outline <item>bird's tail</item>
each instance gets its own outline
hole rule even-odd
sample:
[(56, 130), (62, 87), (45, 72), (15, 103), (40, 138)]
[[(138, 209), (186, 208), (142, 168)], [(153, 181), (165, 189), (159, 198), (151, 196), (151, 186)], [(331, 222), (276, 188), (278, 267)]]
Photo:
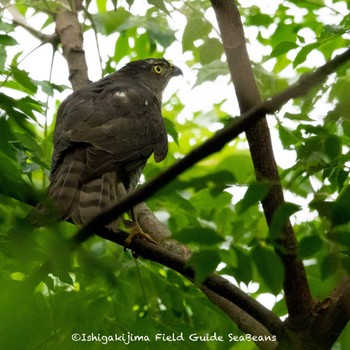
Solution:
[[(65, 156), (63, 162), (59, 166), (53, 175), (48, 191), (47, 198), (38, 205), (30, 216), (35, 218), (39, 218), (39, 223), (44, 222), (45, 217), (54, 215), (56, 219), (71, 221), (80, 226), (85, 224), (98, 214), (120, 201), (124, 195), (122, 191), (117, 191), (117, 186), (116, 171), (111, 171), (85, 183), (82, 180), (84, 174), (87, 170), (85, 153), (83, 149), (76, 149)], [(114, 231), (118, 231), (118, 227), (120, 223), (120, 219), (116, 219), (108, 226)]]

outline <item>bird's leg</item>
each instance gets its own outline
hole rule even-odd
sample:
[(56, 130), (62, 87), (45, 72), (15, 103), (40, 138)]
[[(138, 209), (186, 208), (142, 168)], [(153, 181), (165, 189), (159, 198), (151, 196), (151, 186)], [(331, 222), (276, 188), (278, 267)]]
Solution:
[(134, 238), (135, 237), (139, 237), (147, 240), (148, 241), (158, 245), (158, 242), (153, 239), (149, 234), (144, 232), (140, 226), (137, 220), (137, 218), (134, 212), (134, 211), (133, 207), (130, 212), (131, 220), (132, 221), (124, 220), (124, 224), (129, 230), (130, 228), (129, 236), (126, 238), (125, 243), (125, 247), (128, 247), (131, 243)]

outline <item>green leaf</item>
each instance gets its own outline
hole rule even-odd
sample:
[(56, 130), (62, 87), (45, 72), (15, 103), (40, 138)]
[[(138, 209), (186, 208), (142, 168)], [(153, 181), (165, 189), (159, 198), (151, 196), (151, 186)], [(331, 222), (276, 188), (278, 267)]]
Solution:
[(349, 274), (350, 272), (350, 252), (347, 253), (349, 254), (342, 256), (341, 260), (343, 269)]
[(309, 116), (302, 113), (298, 113), (296, 114), (287, 112), (285, 113), (284, 114), (284, 118), (287, 118), (291, 120), (302, 121), (311, 121), (314, 120), (309, 117)]
[(195, 276), (194, 280), (196, 284), (202, 283), (209, 275), (211, 273), (216, 269), (221, 260), (219, 255), (216, 251), (210, 250), (204, 250), (199, 252), (193, 253), (187, 264), (189, 266), (193, 267), (195, 271)]
[[(7, 53), (5, 47), (0, 45), (0, 72), (1, 72), (5, 70), (5, 66), (7, 57)], [(4, 84), (4, 82), (1, 83)]]
[(253, 258), (257, 269), (260, 275), (271, 291), (275, 295), (279, 294), (282, 289), (283, 282), (284, 272), (281, 262), (277, 255), (271, 250), (265, 247), (257, 246), (252, 249), (251, 255)]
[[(196, 193), (202, 190), (206, 191), (201, 193), (205, 195), (203, 196), (199, 195), (199, 200), (196, 201), (200, 208), (206, 207), (205, 201), (208, 200), (212, 201), (214, 197), (221, 195), (219, 199), (224, 201), (220, 203), (223, 205), (227, 204), (231, 202), (231, 198), (221, 192), (229, 186), (229, 185), (235, 182), (235, 177), (231, 172), (224, 170), (219, 170), (214, 173), (209, 173), (208, 175), (191, 177), (188, 181), (184, 182), (184, 188), (193, 187)], [(215, 199), (216, 203), (218, 203), (216, 197)], [(206, 199), (205, 196), (209, 196)], [(196, 196), (195, 194), (194, 200)]]
[(69, 89), (70, 88), (66, 85), (60, 85), (52, 83), (48, 81), (36, 81), (37, 85), (41, 87), (44, 93), (50, 96), (53, 96), (54, 92), (54, 90), (57, 90), (58, 92), (62, 92)]
[(176, 127), (174, 123), (169, 119), (168, 118), (164, 118), (165, 126), (168, 133), (173, 139), (176, 144), (179, 145), (178, 141), (179, 139), (179, 135), (176, 129)]
[(290, 42), (292, 43), (296, 41), (297, 33), (298, 29), (300, 26), (300, 24), (296, 24), (292, 23), (288, 25), (277, 25), (274, 33), (271, 35), (270, 40), (272, 47), (277, 47), (279, 43), (284, 42)]
[(12, 23), (8, 23), (4, 21), (1, 21), (0, 24), (0, 31), (3, 32), (7, 33), (12, 32), (13, 32), (14, 28), (14, 24)]
[(12, 74), (15, 80), (19, 83), (24, 87), (30, 91), (30, 92), (35, 93), (37, 92), (37, 84), (29, 77), (29, 73), (16, 67), (17, 66), (12, 66), (11, 68)]
[(253, 182), (255, 183), (250, 184), (242, 200), (239, 201), (236, 205), (236, 209), (238, 214), (241, 214), (252, 206), (256, 204), (264, 198), (267, 194), (269, 190), (270, 186), (269, 184), (265, 183), (257, 182)]
[(134, 49), (136, 53), (137, 57), (147, 57), (151, 55), (156, 49), (157, 47), (155, 38), (151, 36), (149, 31), (146, 31), (148, 32), (142, 34), (137, 38), (135, 38), (135, 47)]
[(273, 239), (278, 239), (284, 226), (287, 222), (290, 216), (292, 215), (301, 209), (300, 206), (297, 205), (293, 203), (285, 202), (287, 203), (283, 203), (280, 207), (278, 207), (273, 216), (272, 219), (270, 227), (270, 234)]
[(205, 41), (203, 45), (200, 46), (199, 51), (199, 59), (200, 63), (204, 65), (216, 60), (220, 60), (220, 59), (223, 54), (223, 46), (221, 42), (218, 39), (214, 38), (210, 38)]
[(107, 8), (106, 5), (107, 0), (96, 0), (96, 4), (98, 9), (98, 12), (101, 13), (105, 12)]
[(31, 204), (35, 204), (37, 201), (37, 196), (34, 191), (32, 187), (27, 184), (22, 178), (17, 164), (5, 155), (0, 151), (0, 194), (16, 199), (25, 203)]
[[(340, 77), (334, 84), (331, 90), (330, 91), (330, 100), (335, 103), (337, 103), (338, 107), (342, 107), (341, 108), (342, 111), (344, 107), (347, 111), (349, 109), (350, 103), (347, 92), (350, 88), (350, 81), (349, 77)], [(344, 121), (349, 122), (348, 118)], [(336, 117), (337, 118), (338, 117), (338, 113), (337, 112)]]
[(349, 171), (345, 171), (344, 169), (339, 169), (337, 179), (337, 183), (339, 191), (341, 191), (343, 189), (345, 182), (349, 176)]
[(38, 155), (42, 156), (43, 154), (42, 147), (41, 149), (40, 145), (31, 135), (22, 133), (14, 133), (14, 134), (19, 142), (20, 140), (21, 145), (30, 150), (34, 152)]
[(233, 247), (233, 251), (235, 252), (237, 259), (237, 266), (235, 269), (235, 274), (234, 276), (238, 278), (241, 281), (247, 284), (253, 279), (252, 260), (251, 255), (249, 254), (244, 250), (237, 247)]
[(330, 254), (330, 255), (325, 256), (320, 265), (321, 279), (323, 280), (334, 275), (334, 272), (338, 270), (340, 262), (339, 257), (334, 254)]
[(150, 18), (144, 23), (144, 27), (145, 27), (149, 36), (151, 42), (154, 41), (158, 42), (161, 45), (165, 48), (169, 47), (173, 42), (175, 40), (175, 36), (173, 31), (162, 21), (159, 20), (159, 18), (156, 22), (154, 18)]
[(253, 174), (254, 170), (251, 157), (248, 151), (241, 152), (237, 152), (234, 156), (229, 156), (222, 160), (220, 164), (218, 165), (217, 170), (225, 170), (231, 172), (233, 172), (235, 180), (234, 183), (237, 183), (245, 185), (254, 178)]
[(285, 299), (284, 298), (280, 300), (273, 306), (272, 310), (278, 317), (284, 316), (288, 314), (288, 310), (287, 308)]
[(57, 274), (57, 275), (62, 282), (68, 284), (72, 286), (74, 285), (74, 283), (69, 273), (65, 271), (60, 271), (56, 272)]
[[(14, 179), (20, 179), (19, 174), (19, 170), (14, 162), (9, 158), (5, 155), (0, 152), (0, 161), (1, 159), (0, 166), (1, 176), (2, 176)], [(1, 187), (7, 188), (6, 187), (6, 181), (2, 182)]]
[(282, 143), (284, 147), (288, 149), (292, 149), (295, 148), (296, 145), (300, 144), (300, 139), (297, 135), (300, 133), (297, 131), (292, 131), (287, 128), (284, 127), (280, 124), (278, 124), (278, 129), (280, 138)]
[(128, 55), (131, 51), (131, 49), (129, 43), (129, 36), (124, 32), (122, 32), (119, 37), (115, 44), (114, 61), (117, 63), (123, 58)]
[[(219, 192), (220, 193), (216, 193), (215, 188), (211, 189), (207, 188), (202, 190), (201, 190), (194, 195), (190, 200), (191, 204), (196, 208), (201, 218), (209, 221), (213, 219), (213, 213), (220, 210), (220, 209), (230, 205), (233, 196), (226, 192), (223, 192), (221, 188)], [(216, 203), (212, 206), (207, 204), (209, 203)]]
[[(35, 347), (44, 336), (47, 339), (51, 333), (52, 325), (51, 313), (47, 301), (42, 293), (34, 292), (29, 293), (25, 283), (7, 278), (2, 278), (2, 282), (0, 286), (0, 296), (1, 300), (6, 300), (6, 303), (1, 303), (0, 308), (0, 321), (2, 325), (1, 338), (1, 347), (5, 349), (17, 349), (21, 348), (24, 342), (30, 348)], [(18, 336), (16, 329), (21, 331), (21, 337)]]
[(345, 246), (346, 247), (350, 247), (350, 227), (346, 226), (348, 227), (338, 227), (336, 228), (331, 232), (327, 234), (327, 238), (332, 241), (337, 242), (337, 243)]
[(335, 200), (333, 209), (332, 218), (332, 222), (335, 226), (344, 224), (349, 222), (350, 220), (350, 185), (347, 185), (340, 193), (337, 199)]
[(197, 79), (194, 86), (198, 86), (207, 81), (214, 81), (218, 76), (222, 75), (226, 75), (229, 73), (227, 63), (217, 60), (203, 66), (199, 71), (197, 77)]
[(183, 52), (190, 50), (194, 47), (194, 41), (206, 38), (211, 31), (212, 30), (212, 26), (206, 21), (204, 21), (202, 17), (192, 16), (188, 19), (188, 21), (186, 27), (185, 27), (182, 40)]
[(130, 12), (126, 11), (123, 7), (119, 7), (117, 11), (110, 11), (102, 13), (99, 13), (92, 15), (95, 24), (98, 31), (99, 32), (105, 35), (109, 35), (120, 30), (122, 25), (124, 25), (123, 31), (127, 29), (126, 23), (129, 23), (128, 27), (132, 27), (135, 26), (135, 22), (129, 22), (129, 19), (132, 17)]
[(307, 236), (301, 240), (299, 245), (298, 252), (301, 258), (303, 259), (308, 258), (313, 255), (317, 253), (322, 248), (323, 244), (323, 242), (321, 238), (317, 236)]
[(193, 228), (187, 228), (180, 231), (180, 232), (173, 235), (174, 239), (186, 244), (195, 243), (201, 245), (205, 245), (212, 246), (221, 243), (225, 240), (217, 234), (213, 229), (206, 227), (197, 227)]
[(273, 50), (270, 55), (272, 57), (277, 57), (290, 51), (291, 50), (296, 48), (299, 47), (295, 42), (285, 41), (281, 42), (273, 49)]
[(322, 38), (322, 39), (331, 37), (338, 34), (344, 34), (345, 30), (344, 31), (344, 27), (337, 25), (330, 25), (326, 24), (325, 26), (324, 24), (323, 30), (320, 37)]
[(170, 13), (166, 7), (164, 1), (162, 0), (147, 0), (148, 3), (155, 6), (156, 7), (163, 11), (167, 14), (170, 15)]
[(42, 106), (40, 103), (29, 96), (19, 99), (16, 103), (16, 107), (26, 114), (26, 116), (31, 118), (33, 121), (37, 122), (37, 118), (33, 112), (36, 111), (40, 113), (43, 113)]
[(13, 46), (18, 44), (18, 42), (12, 37), (8, 35), (2, 34), (0, 34), (0, 45), (9, 46)]
[(296, 56), (293, 62), (293, 68), (295, 68), (306, 60), (309, 53), (313, 50), (319, 46), (319, 43), (317, 42), (305, 46), (302, 48), (301, 49)]
[(333, 209), (334, 203), (332, 202), (319, 200), (315, 199), (316, 200), (312, 200), (309, 205), (311, 207), (309, 208), (316, 209), (319, 213), (319, 215), (328, 219), (332, 219), (331, 218), (333, 214)]
[(332, 160), (342, 154), (342, 144), (341, 140), (338, 136), (334, 135), (331, 135), (326, 138), (324, 148), (325, 146), (325, 152), (329, 157)]

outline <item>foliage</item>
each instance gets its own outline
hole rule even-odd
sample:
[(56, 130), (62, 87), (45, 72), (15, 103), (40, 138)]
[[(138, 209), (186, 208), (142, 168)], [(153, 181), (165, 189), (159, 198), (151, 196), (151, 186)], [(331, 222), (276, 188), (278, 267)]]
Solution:
[[(71, 334), (128, 335), (151, 335), (152, 342), (131, 342), (130, 348), (164, 348), (164, 342), (153, 342), (154, 334), (192, 334), (241, 334), (231, 321), (204, 297), (193, 285), (173, 271), (122, 252), (122, 248), (96, 238), (90, 239), (72, 257), (65, 254), (63, 241), (75, 231), (70, 223), (36, 230), (27, 225), (24, 219), (45, 188), (52, 149), (53, 109), (48, 107), (66, 88), (63, 84), (36, 78), (25, 64), (26, 56), (20, 45), (20, 34), (3, 6), (0, 27), (0, 220), (1, 250), (0, 291), (2, 303), (0, 307), (2, 348), (21, 349), (25, 343), (27, 348), (79, 349), (87, 344), (71, 341)], [(197, 270), (197, 283), (214, 271), (232, 278), (242, 286), (249, 286), (251, 281), (258, 282), (258, 290), (251, 290), (255, 297), (265, 292), (281, 296), (283, 273), (281, 263), (273, 251), (273, 242), (283, 221), (291, 215), (299, 243), (299, 256), (304, 260), (313, 295), (318, 298), (326, 297), (345, 274), (350, 272), (350, 185), (349, 178), (350, 110), (348, 94), (350, 87), (349, 68), (345, 67), (335, 74), (318, 90), (286, 106), (275, 117), (274, 125), (282, 145), (282, 158), (296, 159), (281, 169), (282, 184), (291, 203), (276, 213), (274, 231), (269, 233), (259, 202), (266, 194), (270, 184), (256, 182), (250, 156), (243, 136), (233, 141), (220, 152), (197, 164), (148, 201), (153, 211), (162, 216), (176, 239), (188, 245), (195, 252), (189, 263)], [(186, 60), (186, 65), (194, 72), (193, 93), (198, 89), (215, 90), (217, 83), (229, 77), (223, 50), (209, 2), (194, 0), (188, 2), (149, 0), (142, 10), (136, 1), (89, 0), (83, 13), (85, 32), (95, 32), (99, 41), (115, 39), (115, 48), (102, 56), (102, 75), (108, 74), (130, 59), (167, 56), (169, 52), (179, 52)], [(349, 46), (350, 14), (348, 1), (276, 1), (274, 6), (255, 5), (246, 7), (242, 0), (240, 7), (250, 47), (261, 52), (261, 57), (252, 55), (254, 71), (262, 96), (267, 98), (291, 84), (295, 79)], [(169, 155), (161, 165), (150, 161), (143, 175), (147, 181), (209, 137), (236, 113), (228, 108), (232, 102), (224, 92), (221, 101), (212, 101), (211, 108), (192, 111), (181, 99), (181, 89), (164, 103), (164, 113), (170, 137)], [(59, 10), (55, 1), (12, 1), (18, 11), (27, 20), (40, 18), (38, 31), (53, 31), (53, 12)], [(252, 342), (201, 342), (200, 349), (254, 349)], [(40, 278), (39, 267), (50, 255), (55, 257), (50, 275)], [(279, 317), (286, 314), (285, 301), (277, 299), (273, 309)], [(350, 329), (346, 329), (339, 339), (339, 348), (345, 349)], [(30, 276), (40, 280), (33, 293), (28, 293)], [(125, 349), (125, 342), (108, 343), (105, 348)], [(186, 349), (198, 348), (197, 343), (185, 340)], [(168, 342), (167, 349), (179, 349), (179, 342)], [(91, 349), (102, 348), (97, 340), (88, 344)]]

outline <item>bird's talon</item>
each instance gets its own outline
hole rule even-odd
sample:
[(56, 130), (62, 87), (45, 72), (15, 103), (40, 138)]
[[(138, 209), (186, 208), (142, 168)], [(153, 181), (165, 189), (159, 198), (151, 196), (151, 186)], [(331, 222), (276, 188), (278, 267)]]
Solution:
[(128, 236), (125, 241), (125, 248), (127, 248), (131, 243), (134, 238), (135, 237), (139, 237), (144, 239), (157, 245), (159, 245), (157, 241), (156, 241), (148, 234), (143, 231), (140, 226), (137, 225), (130, 229), (129, 236)]

